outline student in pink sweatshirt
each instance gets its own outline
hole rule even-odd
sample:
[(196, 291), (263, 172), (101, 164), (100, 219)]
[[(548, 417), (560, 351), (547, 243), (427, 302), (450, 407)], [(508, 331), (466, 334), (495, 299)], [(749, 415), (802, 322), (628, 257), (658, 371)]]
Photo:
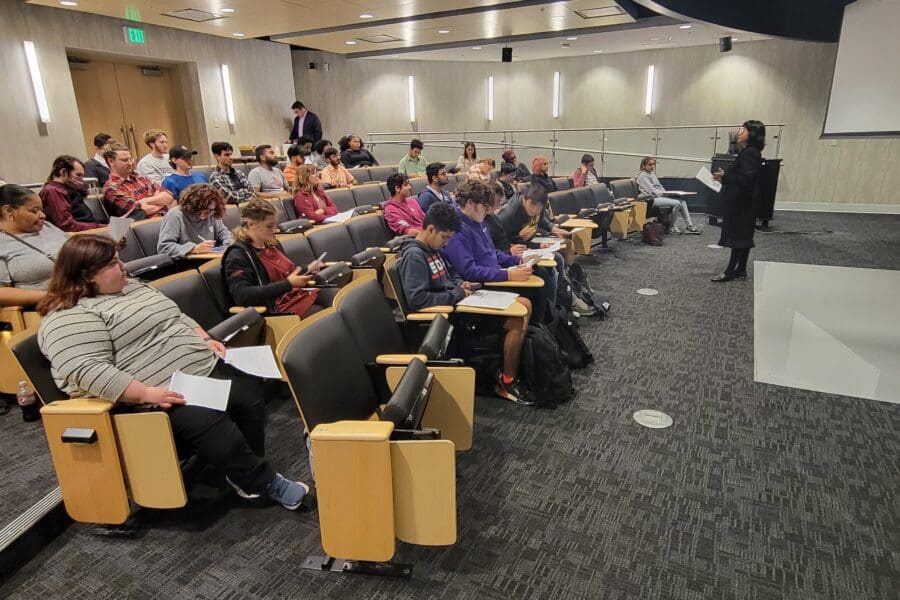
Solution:
[(384, 205), (384, 215), (389, 228), (397, 235), (417, 235), (423, 228), (424, 214), (415, 197), (411, 195), (411, 187), (407, 176), (399, 173), (388, 176), (386, 184), (391, 197)]

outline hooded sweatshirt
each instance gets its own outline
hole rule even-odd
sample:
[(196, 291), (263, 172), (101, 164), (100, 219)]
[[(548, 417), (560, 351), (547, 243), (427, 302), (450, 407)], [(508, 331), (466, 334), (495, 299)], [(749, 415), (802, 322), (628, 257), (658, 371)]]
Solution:
[(461, 286), (463, 280), (450, 270), (438, 251), (432, 249), (418, 240), (412, 239), (402, 245), (399, 268), (404, 294), (410, 309), (416, 311), (427, 307), (441, 305), (454, 305), (466, 295)]
[(455, 207), (461, 221), (461, 230), (452, 237), (442, 252), (443, 256), (448, 259), (453, 268), (465, 281), (478, 282), (508, 281), (508, 273), (504, 268), (519, 265), (522, 259), (503, 253), (495, 248), (486, 224), (475, 222), (463, 213), (459, 208)]

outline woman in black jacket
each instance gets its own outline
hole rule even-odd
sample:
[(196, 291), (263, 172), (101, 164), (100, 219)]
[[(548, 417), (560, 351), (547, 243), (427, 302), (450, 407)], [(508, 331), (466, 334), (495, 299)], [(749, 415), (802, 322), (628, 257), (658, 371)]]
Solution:
[(728, 265), (723, 273), (712, 278), (712, 282), (726, 282), (737, 278), (742, 279), (746, 278), (746, 268), (750, 250), (754, 246), (753, 239), (755, 230), (757, 210), (757, 181), (762, 162), (761, 150), (765, 147), (765, 126), (761, 121), (751, 120), (744, 123), (739, 131), (737, 141), (743, 147), (727, 171), (718, 169), (714, 175), (715, 179), (723, 184), (721, 191), (724, 209), (721, 242), (724, 246), (731, 248), (731, 256)]
[(352, 134), (340, 139), (339, 144), (341, 152), (340, 159), (343, 166), (349, 169), (359, 167), (365, 167), (378, 166), (378, 162), (372, 153), (365, 148), (363, 140), (357, 134)]
[(316, 261), (306, 266), (295, 266), (283, 252), (275, 236), (277, 226), (275, 208), (266, 200), (254, 199), (242, 208), (240, 226), (234, 231), (235, 243), (228, 247), (222, 259), (223, 266), (222, 271), (226, 296), (229, 305), (244, 306), (263, 306), (271, 313), (293, 313), (303, 318), (331, 305), (334, 294), (321, 294), (319, 288), (311, 287), (313, 276), (320, 266)]

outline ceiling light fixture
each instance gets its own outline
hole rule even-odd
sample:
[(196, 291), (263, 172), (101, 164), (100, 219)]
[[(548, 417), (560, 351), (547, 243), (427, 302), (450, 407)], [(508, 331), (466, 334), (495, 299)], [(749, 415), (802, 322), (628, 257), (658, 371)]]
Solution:
[(494, 117), (494, 77), (489, 75), (487, 86), (487, 120), (492, 121)]
[(354, 40), (348, 40), (344, 42), (347, 45), (355, 45), (358, 43)]
[(556, 71), (558, 72), (554, 72), (553, 89), (553, 117), (557, 119), (560, 115), (560, 72)]
[(605, 51), (601, 50), (594, 50), (593, 52), (596, 54), (602, 53)]
[(483, 49), (483, 47), (481, 46), (475, 46), (471, 48), (472, 50), (479, 51)]
[(645, 115), (650, 116), (652, 112), (653, 101), (654, 83), (655, 69), (654, 65), (649, 65), (647, 73), (645, 104)]
[(554, 16), (550, 19), (555, 20), (561, 20), (565, 19), (565, 17), (564, 15), (560, 15), (558, 16)]
[(225, 96), (226, 114), (229, 125), (235, 125), (236, 121), (231, 85), (229, 67), (225, 64), (221, 64), (221, 74), (224, 92)]
[(41, 122), (46, 123), (50, 123), (50, 116), (48, 103), (36, 54), (35, 46), (32, 41), (24, 41), (23, 44), (28, 68)]
[(410, 75), (408, 78), (408, 105), (409, 119), (411, 123), (415, 123), (416, 119), (415, 104), (415, 87), (414, 76)]
[(440, 29), (436, 32), (439, 34), (447, 34), (451, 31), (448, 29)]
[(684, 24), (684, 25), (679, 26), (679, 29), (687, 30), (692, 28), (692, 25), (688, 24)]
[(235, 37), (244, 37), (245, 35), (244, 33), (240, 32), (234, 32), (232, 35)]
[(78, 3), (74, 1), (70, 0), (63, 0), (59, 2), (62, 6), (73, 7), (78, 5)]
[(576, 36), (570, 36), (566, 38), (569, 41), (574, 41), (578, 39), (578, 37)]
[(235, 9), (231, 8), (221, 8), (219, 12), (227, 14), (230, 14), (235, 12)]
[(740, 41), (739, 38), (733, 37), (732, 36), (732, 41), (735, 42)]
[(374, 18), (374, 15), (366, 13), (364, 13), (359, 15), (359, 18), (364, 19), (370, 19)]

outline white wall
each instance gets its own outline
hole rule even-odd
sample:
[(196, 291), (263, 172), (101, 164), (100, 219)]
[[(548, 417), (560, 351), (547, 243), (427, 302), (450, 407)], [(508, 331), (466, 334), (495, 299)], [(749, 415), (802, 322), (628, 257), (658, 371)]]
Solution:
[[(1, 2), (0, 7), (0, 69), (5, 94), (0, 106), (0, 129), (4, 138), (0, 148), (0, 176), (10, 181), (31, 182), (44, 180), (54, 157), (65, 152), (79, 156), (85, 152), (82, 134), (66, 53), (66, 48), (190, 63), (195, 63), (187, 71), (194, 72), (194, 89), (185, 89), (188, 118), (201, 128), (197, 136), (203, 141), (228, 141), (234, 144), (281, 143), (288, 136), (290, 105), (294, 99), (290, 51), (287, 45), (253, 40), (234, 40), (143, 24), (148, 42), (142, 46), (125, 44), (122, 28), (127, 21), (66, 10), (34, 6), (18, 2)], [(22, 45), (23, 40), (31, 40), (35, 44), (48, 98), (52, 123), (40, 125)], [(227, 125), (219, 66), (223, 63), (229, 64), (235, 98), (236, 124), (232, 131)]]
[[(297, 96), (322, 118), (326, 134), (335, 140), (345, 132), (413, 131), (407, 117), (406, 76), (416, 76), (418, 131), (526, 128), (562, 128), (740, 123), (748, 119), (786, 123), (780, 154), (784, 161), (778, 192), (779, 201), (900, 204), (900, 169), (893, 168), (900, 156), (900, 139), (819, 141), (835, 57), (836, 45), (776, 40), (735, 44), (733, 52), (722, 55), (714, 45), (506, 64), (345, 59), (335, 55), (300, 50), (292, 52)], [(701, 156), (712, 155), (711, 131), (688, 134), (663, 133), (659, 153)], [(608, 134), (607, 149), (640, 152), (653, 151), (652, 133)], [(646, 67), (656, 65), (656, 101), (653, 117), (644, 116), (643, 104)], [(558, 120), (551, 117), (552, 74), (556, 69), (563, 75), (562, 114)], [(626, 176), (637, 172), (638, 159), (620, 158), (607, 162), (605, 175)], [(660, 175), (686, 175), (698, 170), (695, 164), (660, 161)], [(495, 120), (490, 124), (485, 117), (486, 77), (495, 76)], [(571, 146), (600, 148), (599, 134), (566, 135)], [(576, 167), (578, 152), (560, 156), (557, 172), (566, 174)], [(383, 163), (396, 162), (403, 150), (384, 147), (375, 153)], [(518, 135), (517, 142), (546, 143), (548, 134)], [(763, 155), (774, 156), (776, 144), (770, 127), (770, 144)], [(426, 157), (444, 159), (447, 152), (427, 152)], [(319, 70), (308, 71), (308, 62), (320, 63)], [(322, 61), (331, 64), (328, 73), (321, 68)]]

